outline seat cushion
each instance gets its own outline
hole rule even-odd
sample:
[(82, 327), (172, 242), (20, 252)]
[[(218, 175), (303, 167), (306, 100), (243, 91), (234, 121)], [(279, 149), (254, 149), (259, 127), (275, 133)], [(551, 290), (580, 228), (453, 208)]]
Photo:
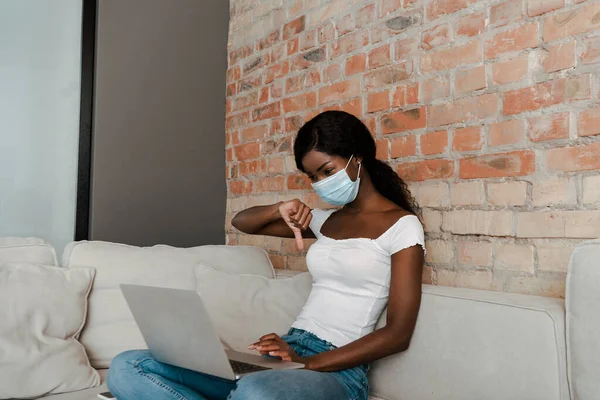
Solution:
[(97, 371), (101, 379), (100, 385), (96, 387), (74, 392), (46, 396), (39, 398), (45, 400), (98, 400), (97, 394), (109, 391), (106, 385), (106, 377), (108, 373), (108, 369), (101, 369)]
[(59, 266), (57, 259), (56, 253), (53, 247), (42, 239), (34, 238), (24, 238), (0, 237), (0, 262), (20, 262), (53, 266)]
[[(406, 352), (391, 356), (374, 363), (370, 375), (373, 395), (388, 400), (497, 400), (516, 399), (539, 400), (565, 400), (569, 398), (565, 367), (564, 302), (560, 299), (425, 285), (417, 324), (410, 347)], [(385, 326), (385, 312), (377, 326)]]
[(75, 266), (87, 266), (96, 268), (96, 277), (89, 301), (89, 316), (80, 339), (86, 349), (93, 367), (98, 368), (108, 368), (113, 357), (126, 350), (146, 348), (145, 342), (119, 289), (119, 284), (133, 284), (191, 290), (196, 290), (195, 265), (199, 262), (206, 262), (220, 269), (234, 273), (250, 273), (272, 278), (274, 271), (266, 252), (259, 248), (243, 246), (206, 246), (190, 248), (176, 248), (168, 246), (138, 247), (112, 243), (83, 241), (69, 244), (63, 253), (63, 266), (69, 268)]

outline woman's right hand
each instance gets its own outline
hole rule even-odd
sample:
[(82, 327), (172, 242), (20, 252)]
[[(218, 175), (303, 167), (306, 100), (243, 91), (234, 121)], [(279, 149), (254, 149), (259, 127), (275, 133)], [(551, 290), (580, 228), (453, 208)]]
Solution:
[(304, 247), (302, 235), (302, 231), (308, 229), (312, 216), (310, 208), (298, 199), (295, 199), (290, 201), (284, 202), (279, 205), (279, 212), (282, 218), (292, 231), (295, 237), (298, 249), (303, 250)]

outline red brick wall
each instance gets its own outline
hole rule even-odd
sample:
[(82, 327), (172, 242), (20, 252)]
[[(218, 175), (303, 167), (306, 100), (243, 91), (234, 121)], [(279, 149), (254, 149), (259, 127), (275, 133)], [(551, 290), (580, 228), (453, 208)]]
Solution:
[(311, 206), (320, 206), (305, 178), (297, 173), (291, 151), (293, 135), (304, 122), (325, 109), (343, 109), (363, 118), (377, 140), (379, 157), (388, 160), (407, 182), (423, 208), (429, 245), (424, 281), (438, 284), (563, 297), (568, 256), (573, 246), (585, 238), (600, 237), (600, 1), (587, 0), (519, 0), (501, 1), (449, 0), (231, 0), (227, 115), (228, 243), (266, 246), (277, 268), (305, 269), (304, 256), (296, 251), (293, 241), (241, 235), (231, 228), (231, 215), (245, 207), (298, 197)]

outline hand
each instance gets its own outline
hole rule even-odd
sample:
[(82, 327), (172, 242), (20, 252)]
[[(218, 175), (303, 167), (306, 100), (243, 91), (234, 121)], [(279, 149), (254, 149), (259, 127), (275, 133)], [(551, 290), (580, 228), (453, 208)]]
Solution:
[(271, 356), (278, 357), (285, 361), (290, 361), (302, 363), (303, 361), (280, 336), (274, 333), (270, 333), (261, 337), (259, 340), (248, 347), (250, 349), (257, 349), (261, 354), (265, 355), (267, 354)]
[(284, 202), (279, 206), (279, 213), (283, 219), (293, 232), (295, 237), (298, 249), (302, 250), (304, 249), (304, 245), (302, 237), (302, 231), (308, 229), (312, 216), (310, 208), (299, 200), (295, 199), (290, 201)]

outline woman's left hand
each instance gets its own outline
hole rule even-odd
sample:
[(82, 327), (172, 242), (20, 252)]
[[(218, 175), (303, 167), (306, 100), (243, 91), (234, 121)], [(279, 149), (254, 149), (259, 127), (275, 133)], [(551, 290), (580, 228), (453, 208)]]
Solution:
[(261, 337), (258, 341), (250, 345), (248, 348), (258, 350), (261, 354), (265, 355), (267, 354), (271, 356), (278, 357), (285, 361), (290, 361), (302, 363), (303, 359), (297, 355), (285, 341), (278, 335), (274, 333), (270, 333)]

